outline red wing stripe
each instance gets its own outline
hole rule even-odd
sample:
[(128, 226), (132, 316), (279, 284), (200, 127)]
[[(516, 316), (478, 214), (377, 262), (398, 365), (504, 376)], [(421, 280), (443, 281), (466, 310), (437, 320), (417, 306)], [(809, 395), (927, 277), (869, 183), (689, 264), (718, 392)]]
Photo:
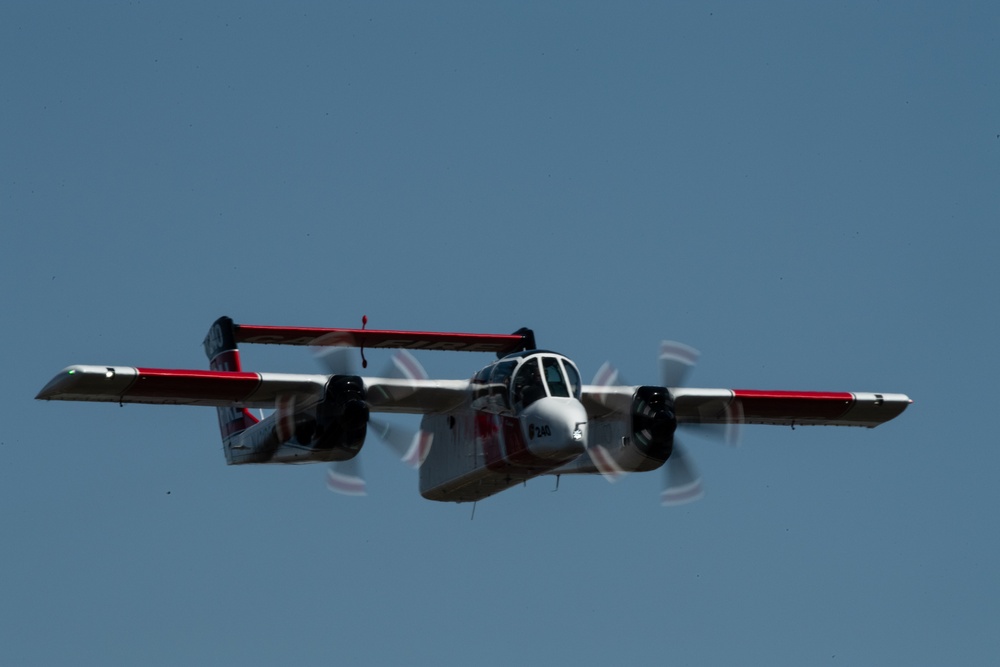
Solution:
[(138, 375), (126, 392), (128, 397), (180, 397), (210, 400), (230, 400), (237, 402), (252, 394), (260, 384), (261, 378), (257, 373), (237, 372), (136, 368)]
[(759, 419), (787, 419), (792, 420), (799, 418), (826, 420), (834, 420), (844, 415), (852, 406), (855, 400), (854, 395), (848, 392), (808, 392), (790, 391), (744, 390), (737, 389), (733, 392), (735, 398), (739, 401), (746, 420), (751, 421)]

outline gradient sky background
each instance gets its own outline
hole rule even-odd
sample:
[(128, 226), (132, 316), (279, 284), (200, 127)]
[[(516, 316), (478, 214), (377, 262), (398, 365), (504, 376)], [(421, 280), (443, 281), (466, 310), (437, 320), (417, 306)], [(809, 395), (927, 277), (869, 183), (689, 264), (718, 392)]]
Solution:
[[(5, 323), (0, 458), (0, 664), (512, 664), (995, 664), (1000, 652), (997, 407), (1000, 174), (1000, 10), (995, 3), (470, 3), (13, 3), (0, 6), (0, 305)], [(534, 481), (471, 507), (422, 501), (415, 476), (372, 439), (363, 453), (371, 494), (362, 500), (329, 493), (323, 466), (226, 467), (212, 409), (36, 402), (32, 397), (62, 367), (74, 363), (203, 368), (202, 337), (224, 313), (244, 323), (354, 327), (366, 313), (373, 328), (506, 333), (530, 325), (541, 344), (574, 357), (587, 379), (609, 358), (634, 382), (656, 382), (656, 348), (663, 337), (689, 342), (703, 352), (691, 383), (709, 387), (903, 392), (916, 402), (900, 419), (875, 429), (747, 427), (739, 449), (690, 438), (707, 496), (677, 509), (659, 506), (660, 474), (633, 475), (613, 486), (599, 478)], [(315, 363), (302, 348), (245, 347), (246, 368), (313, 373)], [(419, 354), (433, 376), (465, 378), (490, 360), (485, 354)]]

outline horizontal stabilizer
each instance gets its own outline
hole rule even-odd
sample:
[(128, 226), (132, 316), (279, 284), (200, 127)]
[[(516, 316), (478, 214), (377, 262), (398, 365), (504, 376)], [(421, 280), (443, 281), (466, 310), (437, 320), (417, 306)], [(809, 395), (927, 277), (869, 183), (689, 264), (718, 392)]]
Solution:
[(237, 343), (321, 346), (327, 345), (372, 348), (399, 348), (423, 350), (490, 352), (502, 355), (534, 347), (533, 334), (527, 329), (514, 334), (483, 334), (330, 328), (288, 327), (236, 324), (234, 333)]

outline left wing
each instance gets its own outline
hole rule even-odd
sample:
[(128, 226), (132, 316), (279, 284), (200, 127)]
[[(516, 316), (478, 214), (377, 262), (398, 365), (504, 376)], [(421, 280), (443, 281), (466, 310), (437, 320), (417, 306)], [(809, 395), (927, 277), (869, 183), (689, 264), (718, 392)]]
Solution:
[[(690, 423), (718, 424), (735, 423), (785, 425), (829, 425), (867, 427), (872, 428), (899, 416), (912, 401), (904, 394), (856, 392), (829, 392), (672, 388), (677, 420), (679, 424)], [(606, 417), (613, 414), (629, 414), (632, 397), (638, 387), (589, 385), (583, 387), (583, 401), (590, 417)]]
[[(331, 376), (323, 375), (177, 369), (162, 369), (112, 366), (73, 365), (61, 371), (38, 393), (37, 399), (54, 400), (186, 405), (246, 408), (274, 408), (279, 398), (294, 396), (307, 402), (321, 400)], [(368, 396), (369, 407), (372, 411), (421, 414), (446, 411), (462, 403), (468, 392), (469, 382), (460, 380), (423, 380), (362, 377)]]

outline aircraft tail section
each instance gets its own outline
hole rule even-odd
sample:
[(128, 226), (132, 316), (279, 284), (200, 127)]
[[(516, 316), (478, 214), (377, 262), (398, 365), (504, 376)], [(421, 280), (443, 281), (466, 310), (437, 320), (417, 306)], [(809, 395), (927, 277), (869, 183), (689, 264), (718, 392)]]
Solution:
[[(234, 324), (231, 318), (223, 316), (213, 323), (203, 343), (209, 362), (210, 369), (214, 371), (227, 371), (238, 372), (242, 370), (239, 353), (234, 333)], [(246, 408), (226, 407), (217, 408), (222, 438), (228, 463), (234, 463), (230, 447), (234, 437), (258, 423), (258, 419)]]

